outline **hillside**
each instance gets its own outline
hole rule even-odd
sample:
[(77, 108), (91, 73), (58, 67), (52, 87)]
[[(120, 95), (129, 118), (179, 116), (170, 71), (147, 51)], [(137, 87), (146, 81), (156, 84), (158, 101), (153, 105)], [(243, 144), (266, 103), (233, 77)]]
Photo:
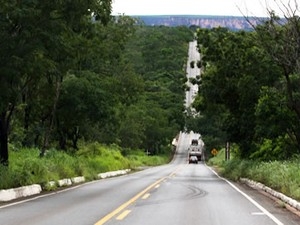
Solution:
[[(198, 26), (204, 28), (222, 27), (226, 27), (232, 30), (251, 30), (252, 27), (247, 21), (244, 17), (224, 16), (212, 16), (190, 15), (160, 15), (156, 16), (133, 16), (131, 17), (138, 18), (143, 21), (146, 25), (153, 26), (157, 26), (161, 25), (168, 26)], [(257, 25), (264, 18), (257, 18), (251, 17), (253, 18), (249, 18), (252, 24)]]

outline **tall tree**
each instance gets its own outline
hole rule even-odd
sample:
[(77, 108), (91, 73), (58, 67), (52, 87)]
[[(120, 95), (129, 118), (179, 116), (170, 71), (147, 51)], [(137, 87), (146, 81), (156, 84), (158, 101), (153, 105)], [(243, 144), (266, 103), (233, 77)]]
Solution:
[(1, 32), (0, 37), (1, 48), (0, 52), (1, 60), (0, 66), (1, 72), (0, 83), (1, 87), (0, 106), (0, 163), (8, 165), (8, 134), (9, 126), (15, 107), (23, 100), (26, 104), (29, 94), (30, 85), (36, 86), (41, 79), (45, 79), (54, 90), (53, 103), (49, 110), (47, 118), (48, 125), (44, 134), (44, 149), (47, 147), (49, 136), (53, 126), (57, 102), (59, 97), (61, 82), (63, 77), (69, 69), (72, 52), (72, 46), (69, 45), (69, 39), (75, 35), (81, 33), (82, 29), (87, 23), (91, 23), (92, 17), (104, 23), (110, 20), (111, 4), (111, 0), (92, 0), (87, 2), (77, 1), (57, 1), (53, 2), (37, 1), (0, 1), (1, 6), (0, 13)]
[[(255, 108), (259, 95), (260, 86), (273, 83), (278, 77), (277, 70), (272, 68), (272, 64), (269, 57), (267, 57), (262, 49), (260, 49), (255, 41), (256, 34), (252, 32), (234, 32), (230, 31), (225, 28), (215, 28), (210, 30), (199, 29), (197, 34), (199, 46), (202, 56), (202, 64), (206, 64), (205, 71), (201, 78), (200, 90), (200, 94), (204, 99), (194, 104), (201, 104), (195, 108), (204, 109), (201, 113), (209, 117), (214, 111), (209, 107), (203, 107), (202, 104), (211, 104), (216, 107), (215, 113), (219, 113), (218, 107), (225, 110), (221, 115), (224, 117), (215, 121), (222, 122), (221, 129), (226, 132), (226, 141), (238, 143), (241, 147), (241, 156), (248, 157), (251, 153), (255, 136)], [(221, 127), (218, 123), (215, 127)]]
[(281, 70), (282, 77), (285, 81), (285, 89), (287, 106), (292, 113), (294, 113), (297, 119), (291, 128), (289, 134), (290, 138), (297, 143), (298, 152), (300, 153), (300, 94), (299, 90), (300, 78), (300, 40), (299, 42), (300, 34), (300, 18), (297, 14), (299, 11), (298, 4), (295, 4), (295, 8), (291, 8), (290, 5), (281, 4), (285, 14), (284, 18), (279, 18), (274, 11), (270, 11), (270, 18), (260, 26), (256, 27), (255, 29), (258, 34), (258, 39), (262, 47), (275, 63)]

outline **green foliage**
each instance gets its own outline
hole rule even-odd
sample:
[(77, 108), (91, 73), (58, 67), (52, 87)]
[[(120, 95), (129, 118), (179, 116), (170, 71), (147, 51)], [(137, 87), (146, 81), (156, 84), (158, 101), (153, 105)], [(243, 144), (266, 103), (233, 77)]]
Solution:
[(225, 163), (224, 164), (224, 170), (222, 173), (222, 175), (229, 178), (230, 179), (237, 180), (242, 177), (248, 177), (249, 169), (250, 168), (255, 167), (256, 164), (255, 161), (240, 160), (236, 159), (228, 161)]
[[(69, 70), (73, 69), (78, 70), (78, 59), (76, 55), (77, 50), (76, 41), (80, 40), (81, 47), (85, 49), (90, 49), (87, 44), (92, 35), (97, 36), (92, 28), (99, 24), (107, 24), (110, 19), (111, 5), (111, 0), (103, 0), (99, 1), (93, 0), (88, 2), (76, 1), (71, 4), (67, 1), (44, 2), (38, 1), (24, 1), (20, 2), (12, 1), (1, 1), (0, 18), (1, 18), (0, 53), (1, 60), (0, 67), (1, 71), (0, 94), (1, 129), (0, 140), (0, 163), (8, 164), (8, 148), (7, 148), (9, 124), (14, 119), (14, 134), (21, 134), (15, 131), (24, 130), (24, 140), (20, 142), (24, 145), (41, 145), (43, 151), (49, 146), (51, 131), (53, 130), (55, 114), (60, 92), (60, 86), (63, 79)], [(94, 18), (98, 23), (91, 23)], [(19, 106), (24, 106), (21, 111)], [(92, 12), (95, 17), (92, 19)], [(17, 126), (21, 126), (20, 130)]]
[[(300, 116), (300, 108), (299, 87), (299, 75), (300, 70), (299, 65), (299, 58), (298, 53), (300, 49), (300, 45), (298, 41), (299, 35), (299, 16), (293, 13), (286, 17), (284, 24), (281, 19), (273, 13), (270, 14), (270, 19), (266, 21), (255, 29), (258, 35), (258, 39), (261, 47), (274, 63), (281, 71), (280, 72), (281, 79), (280, 80), (281, 84), (272, 86), (276, 92), (276, 97), (279, 95), (284, 96), (280, 103), (285, 102), (285, 105), (279, 104), (275, 111), (276, 112), (275, 116), (279, 115), (279, 117), (285, 116), (283, 123), (289, 122), (289, 118), (292, 116), (293, 118), (290, 123), (283, 129), (294, 144), (295, 148), (297, 148), (299, 155), (300, 149), (300, 126), (299, 122)], [(283, 113), (279, 111), (282, 107)], [(280, 121), (280, 117), (279, 119), (276, 121)], [(273, 105), (275, 104), (271, 101)]]
[[(220, 167), (220, 168), (224, 166), (224, 163), (227, 163), (225, 159), (225, 148), (220, 146), (219, 148), (215, 146), (211, 148), (208, 148), (206, 145), (206, 156), (208, 159), (207, 163), (210, 165), (218, 167)], [(237, 145), (236, 144), (232, 144), (230, 147), (230, 159), (231, 161), (236, 159), (237, 157), (239, 160), (239, 149)], [(218, 152), (216, 156), (211, 155), (211, 151), (212, 149), (216, 149)]]
[(134, 168), (138, 169), (143, 167), (152, 166), (156, 166), (168, 163), (170, 158), (170, 155), (167, 154), (158, 156), (156, 155), (146, 155), (145, 152), (141, 151), (130, 151), (130, 152), (127, 156), (128, 160), (129, 159), (131, 167)]
[[(49, 148), (57, 148), (70, 153), (75, 153), (79, 148), (80, 141), (100, 142), (106, 144), (117, 143), (123, 147), (148, 149), (153, 147), (153, 152), (160, 153), (171, 141), (174, 136), (184, 125), (183, 110), (186, 56), (189, 41), (193, 39), (193, 31), (186, 27), (150, 27), (140, 26), (135, 19), (127, 16), (110, 17), (111, 0), (91, 1), (87, 2), (77, 1), (72, 4), (61, 1), (52, 3), (46, 2), (3, 2), (0, 12), (2, 31), (0, 35), (1, 49), (1, 67), (0, 97), (1, 125), (5, 132), (1, 132), (0, 163), (8, 160), (6, 145), (9, 139), (14, 146), (39, 147), (43, 156)], [(72, 170), (64, 168), (58, 176), (73, 174)], [(71, 162), (79, 168), (85, 166), (77, 162)], [(35, 163), (30, 161), (29, 169)]]
[(263, 139), (262, 142), (257, 144), (257, 151), (256, 151), (250, 155), (250, 158), (264, 161), (275, 160), (283, 160), (293, 158), (296, 154), (297, 156), (297, 150), (294, 145), (294, 144), (290, 142), (290, 138), (286, 135), (287, 136), (278, 136), (277, 138), (271, 139)]
[(222, 166), (225, 160), (225, 150), (224, 148), (219, 150), (218, 149), (218, 148), (214, 148), (215, 149), (219, 152), (217, 154), (216, 156), (212, 156), (210, 152), (213, 148), (208, 148), (207, 147), (206, 145), (207, 152), (206, 150), (206, 155), (209, 155), (209, 160), (207, 162), (209, 165), (218, 167)]
[(0, 164), (0, 168), (1, 184), (0, 189), (7, 189), (15, 187), (19, 186), (18, 185), (18, 181), (16, 180), (17, 176), (16, 176), (17, 174), (12, 171), (6, 166)]
[(42, 159), (39, 158), (39, 151), (36, 149), (23, 149), (15, 151), (11, 151), (11, 160), (10, 167), (5, 170), (0, 170), (5, 172), (3, 180), (4, 183), (2, 188), (12, 187), (16, 187), (33, 184), (38, 182), (42, 184), (51, 180), (47, 180), (52, 178), (49, 173), (47, 166)]
[(295, 199), (300, 200), (300, 194), (299, 190), (300, 182), (300, 170), (299, 157), (289, 161), (276, 161), (262, 162), (246, 160), (232, 160), (225, 163), (223, 165), (222, 175), (226, 177), (234, 180), (238, 180), (240, 178), (248, 178), (264, 184)]
[(140, 108), (137, 104), (136, 104), (129, 107), (127, 107), (127, 110), (123, 112), (123, 119), (120, 124), (119, 133), (119, 139), (120, 137), (122, 147), (129, 148), (142, 148), (143, 146), (143, 141), (146, 139), (145, 134), (147, 119), (146, 111), (141, 104)]
[[(49, 77), (49, 82), (42, 78), (30, 94), (29, 98), (25, 98), (24, 108), (16, 113), (12, 124), (14, 137), (10, 140), (18, 141), (21, 145), (38, 146), (42, 147), (47, 142), (52, 146), (68, 151), (77, 151), (79, 140), (92, 141), (97, 141), (108, 144), (115, 143), (119, 144), (123, 147), (148, 149), (150, 145), (154, 152), (159, 153), (163, 147), (168, 145), (174, 136), (184, 125), (183, 114), (183, 93), (184, 73), (183, 68), (186, 56), (188, 39), (192, 37), (191, 31), (186, 28), (168, 28), (134, 27), (134, 20), (127, 17), (120, 16), (115, 20), (110, 21), (106, 26), (98, 23), (91, 24), (87, 23), (85, 28), (81, 27), (84, 32), (71, 38), (68, 47), (74, 50), (70, 53), (74, 60), (68, 61), (70, 65), (69, 70), (64, 72), (58, 81)], [(147, 71), (146, 75), (139, 71), (140, 66), (145, 68), (145, 62), (152, 57), (157, 58), (160, 66)], [(159, 48), (153, 48), (152, 40), (148, 40), (148, 33), (159, 39)], [(143, 52), (143, 60), (136, 62), (136, 57), (131, 58), (131, 54), (135, 52)], [(45, 95), (51, 95), (55, 101), (50, 100)], [(138, 36), (132, 35), (136, 28)], [(147, 51), (151, 51), (151, 55), (145, 54)], [(50, 135), (49, 126), (53, 127)], [(45, 134), (49, 136), (46, 142)], [(145, 47), (144, 42), (149, 42)], [(24, 123), (23, 115), (26, 119)]]
[(296, 121), (295, 115), (289, 110), (287, 106), (287, 102), (285, 94), (280, 91), (274, 87), (262, 87), (260, 92), (260, 96), (257, 103), (256, 108), (255, 114), (257, 123), (256, 128), (256, 132), (257, 136), (269, 138), (275, 138), (278, 136), (286, 134), (286, 127), (293, 127)]
[(43, 185), (46, 190), (52, 190), (56, 188), (55, 186), (50, 186), (48, 182), (52, 181), (56, 182), (61, 179), (70, 178), (78, 176), (84, 176), (88, 180), (98, 179), (98, 174), (104, 172), (113, 171), (123, 169), (134, 169), (137, 167), (160, 165), (168, 162), (170, 156), (169, 153), (159, 156), (147, 156), (143, 150), (134, 150), (127, 149), (126, 157), (122, 155), (122, 152), (120, 147), (116, 145), (105, 145), (96, 142), (88, 144), (82, 145), (76, 153), (71, 155), (63, 151), (60, 151), (53, 149), (47, 151), (45, 157), (39, 157), (39, 150), (35, 148), (29, 148), (17, 150), (10, 150), (11, 160), (9, 167), (4, 166), (0, 166), (0, 172), (1, 178), (0, 189), (5, 189), (23, 186), (37, 183)]
[(116, 146), (107, 146), (96, 143), (93, 143), (86, 146), (81, 150), (76, 153), (76, 155), (78, 155), (83, 158), (87, 165), (88, 165), (95, 171), (97, 171), (97, 173), (102, 172), (117, 170), (127, 168), (129, 168), (129, 163), (127, 159), (123, 157), (120, 151), (120, 148)]
[[(197, 37), (199, 48), (202, 54), (201, 63), (208, 63), (201, 75), (198, 96), (194, 103), (194, 107), (201, 114), (192, 125), (194, 131), (201, 133), (204, 138), (208, 135), (214, 137), (207, 140), (215, 139), (220, 141), (218, 145), (222, 145), (227, 141), (238, 144), (242, 158), (254, 157), (265, 160), (269, 159), (285, 159), (290, 158), (287, 149), (291, 148), (290, 156), (299, 151), (298, 144), (291, 146), (299, 140), (299, 126), (296, 107), (288, 100), (292, 98), (296, 101), (298, 95), (295, 87), (299, 80), (297, 75), (289, 74), (288, 95), (285, 89), (286, 85), (282, 78), (283, 72), (268, 51), (273, 49), (272, 44), (265, 42), (271, 49), (265, 49), (260, 40), (268, 37), (272, 39), (272, 35), (268, 34), (268, 30), (260, 27), (256, 32), (232, 32), (225, 28), (197, 29)], [(266, 138), (273, 141), (271, 150), (267, 151), (266, 142), (260, 147)], [(203, 120), (209, 120), (208, 125), (203, 124)], [(276, 46), (281, 44), (272, 40)], [(283, 32), (283, 28), (277, 31)]]
[(164, 147), (168, 145), (179, 130), (184, 127), (184, 118), (182, 113), (184, 109), (184, 84), (186, 80), (184, 67), (186, 64), (186, 54), (188, 50), (188, 41), (192, 39), (193, 35), (191, 31), (187, 28), (181, 27), (148, 27), (142, 26), (137, 28), (136, 33), (129, 42), (126, 49), (126, 56), (129, 61), (133, 65), (136, 72), (141, 75), (144, 83), (144, 90), (134, 104), (130, 106), (127, 105), (120, 108), (121, 114), (121, 118), (119, 134), (120, 144), (122, 147), (141, 148), (146, 149), (155, 154), (162, 152)]

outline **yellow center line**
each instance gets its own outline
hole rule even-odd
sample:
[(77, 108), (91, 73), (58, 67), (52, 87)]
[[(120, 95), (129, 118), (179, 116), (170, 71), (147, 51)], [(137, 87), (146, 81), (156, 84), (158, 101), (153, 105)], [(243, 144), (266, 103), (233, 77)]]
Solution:
[(166, 177), (164, 177), (155, 182), (139, 193), (131, 199), (125, 203), (120, 206), (116, 209), (110, 213), (108, 214), (96, 223), (94, 224), (97, 225), (102, 225), (113, 217), (119, 213), (127, 207), (134, 202), (143, 195), (154, 187), (159, 183), (166, 179)]
[(126, 210), (120, 214), (116, 219), (119, 220), (123, 220), (131, 211), (132, 210)]
[(128, 201), (123, 204), (113, 211), (105, 216), (93, 225), (102, 225), (118, 214), (130, 205), (136, 201), (142, 196), (153, 188), (160, 184), (160, 183), (166, 179), (171, 177), (175, 175), (177, 171), (182, 167), (180, 166), (178, 166), (170, 175), (162, 178), (153, 183), (142, 191), (136, 195)]

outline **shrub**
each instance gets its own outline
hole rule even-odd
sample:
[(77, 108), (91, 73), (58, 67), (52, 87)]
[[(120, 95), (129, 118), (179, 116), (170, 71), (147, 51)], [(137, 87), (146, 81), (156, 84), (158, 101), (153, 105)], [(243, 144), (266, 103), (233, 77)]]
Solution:
[(299, 158), (294, 160), (286, 161), (275, 161), (263, 162), (248, 160), (232, 160), (224, 163), (222, 175), (228, 178), (233, 180), (237, 180), (242, 177), (251, 179), (264, 184), (295, 199), (300, 200), (300, 167)]
[(81, 147), (79, 151), (71, 155), (66, 152), (60, 151), (53, 149), (47, 151), (44, 157), (39, 156), (40, 151), (35, 148), (17, 149), (10, 145), (10, 162), (9, 167), (0, 166), (0, 174), (1, 180), (0, 185), (0, 189), (7, 189), (35, 183), (41, 184), (46, 190), (52, 190), (56, 188), (55, 186), (48, 186), (49, 181), (57, 181), (60, 179), (69, 178), (77, 176), (84, 176), (86, 180), (91, 180), (98, 179), (98, 174), (102, 172), (131, 168), (144, 165), (159, 165), (167, 162), (169, 157), (151, 156), (147, 156), (143, 151), (139, 150), (132, 151), (126, 150), (127, 154), (130, 154), (128, 158), (123, 156), (121, 153), (121, 148), (116, 145), (112, 145), (108, 146), (97, 143), (91, 143)]

